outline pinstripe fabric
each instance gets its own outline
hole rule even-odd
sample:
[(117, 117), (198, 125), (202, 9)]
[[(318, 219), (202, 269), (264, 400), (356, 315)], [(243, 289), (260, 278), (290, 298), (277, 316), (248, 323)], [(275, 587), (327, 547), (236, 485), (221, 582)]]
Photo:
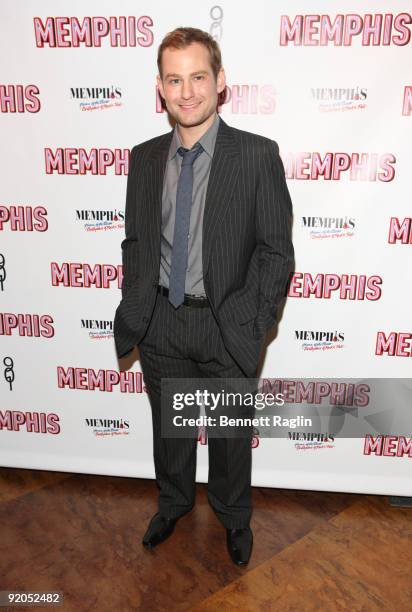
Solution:
[[(285, 293), (286, 285), (293, 261), (293, 248), (291, 240), (292, 207), (277, 144), (269, 139), (230, 127), (224, 121), (220, 120), (206, 197), (203, 227), (203, 267), (205, 290), (220, 328), (225, 346), (245, 374), (253, 377), (267, 329), (275, 323), (277, 306)], [(172, 135), (172, 131), (133, 148), (128, 179), (126, 202), (126, 237), (122, 243), (124, 274), (121, 301), (116, 311), (114, 326), (116, 350), (120, 358), (140, 342), (146, 331), (154, 308), (159, 272), (162, 191), (164, 171)]]
[[(163, 516), (178, 517), (191, 510), (195, 501), (195, 486), (197, 441), (193, 438), (166, 438), (161, 436), (161, 378), (235, 378), (245, 376), (224, 347), (220, 331), (210, 308), (192, 308), (183, 306), (175, 310), (166, 297), (158, 294), (152, 319), (147, 331), (139, 346), (141, 363), (152, 411), (154, 460), (157, 484), (159, 488), (159, 511)], [(208, 500), (222, 524), (228, 528), (242, 528), (249, 524), (252, 511), (251, 478), (251, 467), (252, 455), (250, 438), (208, 438), (209, 461)]]
[[(157, 294), (160, 263), (160, 240), (163, 179), (172, 132), (133, 147), (127, 187), (125, 228), (126, 236), (122, 244), (124, 276), (121, 301), (115, 313), (114, 332), (117, 355), (121, 357), (139, 344), (142, 367), (152, 407), (156, 476), (160, 491), (159, 510), (169, 516), (179, 516), (191, 508), (194, 502), (194, 479), (196, 463), (196, 441), (182, 439), (171, 441), (160, 437), (160, 381), (162, 377), (254, 377), (266, 332), (275, 322), (278, 303), (284, 296), (293, 261), (293, 248), (291, 240), (292, 207), (277, 144), (269, 139), (229, 127), (220, 119), (207, 190), (203, 222), (202, 243), (203, 283), (212, 309), (192, 309), (182, 306), (175, 311), (166, 298)], [(251, 511), (251, 447), (248, 438), (216, 439), (209, 439), (209, 501), (224, 526), (240, 528), (248, 524)]]

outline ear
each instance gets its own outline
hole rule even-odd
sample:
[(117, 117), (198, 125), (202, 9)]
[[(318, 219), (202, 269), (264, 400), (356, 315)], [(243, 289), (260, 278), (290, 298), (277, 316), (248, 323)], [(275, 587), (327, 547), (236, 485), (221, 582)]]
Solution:
[(217, 91), (219, 94), (225, 89), (226, 85), (226, 78), (224, 68), (223, 70), (223, 66), (219, 71), (217, 77)]
[(162, 80), (159, 74), (158, 74), (156, 78), (157, 84), (157, 86), (162, 97), (163, 98), (165, 98), (164, 93), (163, 85)]

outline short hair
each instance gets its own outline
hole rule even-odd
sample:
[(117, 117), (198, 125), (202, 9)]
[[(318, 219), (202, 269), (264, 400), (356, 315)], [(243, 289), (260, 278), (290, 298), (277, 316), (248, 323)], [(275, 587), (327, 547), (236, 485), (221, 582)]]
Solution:
[(198, 43), (203, 45), (208, 49), (210, 57), (210, 61), (213, 73), (216, 79), (222, 66), (221, 53), (219, 46), (215, 39), (208, 33), (199, 29), (190, 27), (179, 27), (165, 35), (158, 49), (157, 63), (160, 76), (162, 77), (162, 68), (161, 63), (163, 51), (168, 48), (179, 49), (183, 49), (194, 43)]

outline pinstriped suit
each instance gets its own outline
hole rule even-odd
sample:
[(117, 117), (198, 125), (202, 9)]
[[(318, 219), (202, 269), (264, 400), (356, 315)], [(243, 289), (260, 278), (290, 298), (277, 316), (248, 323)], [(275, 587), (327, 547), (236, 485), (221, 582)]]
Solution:
[[(126, 202), (126, 237), (122, 244), (124, 275), (122, 298), (115, 315), (114, 332), (117, 355), (122, 357), (139, 344), (143, 372), (152, 406), (156, 476), (160, 491), (160, 510), (171, 517), (181, 515), (193, 505), (195, 450), (193, 440), (160, 440), (157, 404), (160, 399), (160, 377), (254, 377), (266, 332), (275, 323), (277, 306), (284, 294), (293, 259), (291, 236), (292, 207), (277, 144), (269, 139), (230, 127), (220, 119), (206, 196), (203, 226), (203, 282), (212, 309), (192, 309), (182, 306), (175, 312), (165, 297), (158, 295), (163, 178), (173, 131), (133, 147), (128, 179)], [(242, 527), (248, 524), (251, 510), (250, 485), (251, 453), (244, 440), (233, 440), (229, 443), (239, 445), (230, 451), (237, 462), (235, 483), (228, 467), (228, 449), (221, 446), (224, 441), (209, 439), (209, 500), (221, 521), (228, 527)], [(167, 474), (166, 457), (177, 456), (173, 477)], [(216, 484), (219, 479), (219, 462), (225, 462), (226, 483)], [(243, 462), (246, 473), (242, 485), (238, 468)], [(176, 484), (182, 473), (182, 481)]]

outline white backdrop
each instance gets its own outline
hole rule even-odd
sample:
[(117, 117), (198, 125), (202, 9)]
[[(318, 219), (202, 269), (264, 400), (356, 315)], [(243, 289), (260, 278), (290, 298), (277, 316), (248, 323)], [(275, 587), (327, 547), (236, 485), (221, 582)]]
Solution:
[[(261, 377), (294, 379), (301, 377), (408, 378), (411, 370), (410, 282), (411, 256), (411, 185), (412, 86), (410, 67), (412, 18), (402, 2), (380, 2), (355, 4), (336, 2), (268, 2), (257, 0), (251, 6), (228, 0), (218, 3), (109, 1), (3, 1), (0, 6), (1, 27), (0, 126), (0, 181), (0, 463), (9, 466), (145, 477), (153, 477), (150, 407), (143, 387), (139, 360), (127, 364), (134, 391), (114, 383), (112, 391), (88, 389), (87, 372), (116, 382), (120, 377), (112, 333), (112, 319), (120, 299), (121, 259), (128, 151), (135, 145), (170, 129), (166, 115), (160, 111), (155, 86), (157, 47), (165, 33), (183, 24), (210, 31), (220, 42), (230, 91), (220, 113), (228, 124), (272, 138), (280, 145), (294, 207), (295, 275), (275, 340), (268, 347)], [(253, 484), (266, 486), (411, 495), (411, 453), (365, 453), (365, 439), (299, 441), (286, 439), (256, 439), (253, 454)], [(197, 481), (207, 481), (207, 445), (199, 443)], [(326, 277), (334, 287), (345, 282), (344, 275), (353, 276), (354, 298), (339, 288), (325, 294)], [(109, 274), (109, 288), (96, 288), (96, 275), (86, 287), (87, 274)], [(318, 281), (318, 291), (303, 297), (302, 279)], [(113, 32), (124, 16), (127, 30), (124, 41)], [(95, 155), (97, 161), (79, 174), (81, 162)], [(89, 26), (102, 34), (86, 41)], [(391, 228), (403, 227), (389, 243)], [(74, 47), (79, 26), (84, 39)], [(50, 165), (61, 154), (66, 163)]]

